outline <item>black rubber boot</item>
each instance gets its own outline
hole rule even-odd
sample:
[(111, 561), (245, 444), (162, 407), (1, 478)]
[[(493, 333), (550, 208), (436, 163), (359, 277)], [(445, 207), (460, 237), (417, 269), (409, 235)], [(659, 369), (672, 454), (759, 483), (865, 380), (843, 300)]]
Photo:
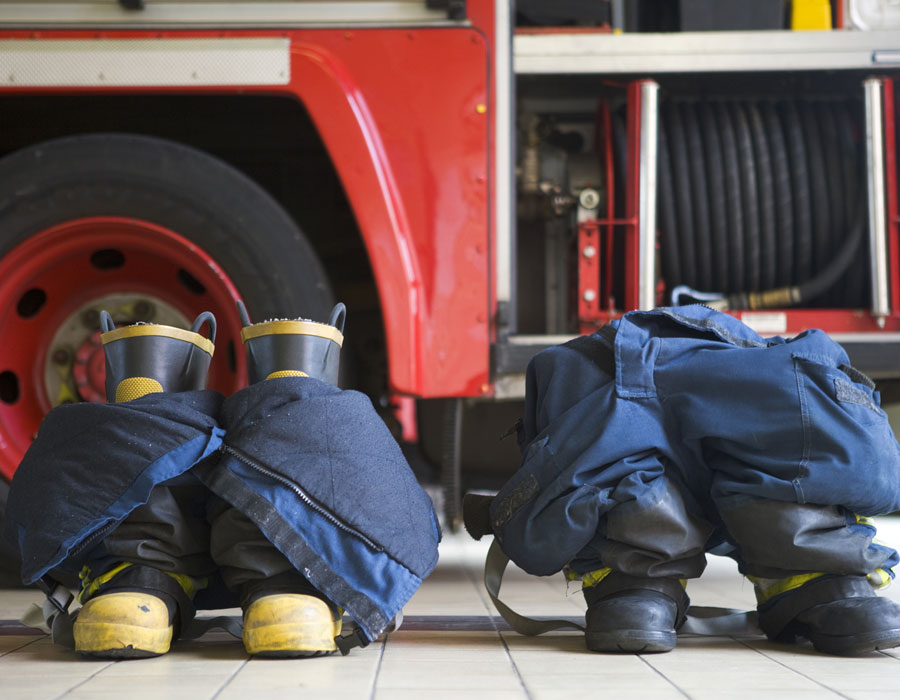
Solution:
[(252, 324), (243, 303), (238, 302), (238, 309), (243, 325), (241, 334), (247, 357), (249, 380), (254, 384), (268, 379), (299, 376), (316, 378), (336, 386), (338, 382), (339, 364), (346, 310), (344, 304), (339, 303), (333, 308), (328, 323), (322, 323), (306, 320), (275, 320)]
[[(163, 325), (141, 323), (116, 329), (109, 312), (101, 311), (101, 339), (105, 354), (107, 400), (111, 403), (129, 401), (150, 393), (198, 390), (205, 388), (210, 363), (214, 352), (216, 325), (214, 316), (209, 312), (203, 312), (195, 320), (190, 331)], [(208, 325), (210, 336), (206, 338), (198, 332), (204, 324)]]
[(636, 578), (613, 572), (596, 585), (583, 590), (588, 606), (586, 614), (586, 645), (589, 650), (601, 652), (654, 653), (671, 651), (676, 645), (677, 630), (684, 622), (689, 600), (679, 580), (659, 578)]
[(760, 626), (770, 639), (781, 642), (794, 642), (800, 639), (808, 639), (819, 652), (843, 656), (852, 656), (900, 646), (900, 606), (892, 600), (878, 597), (864, 576), (826, 576), (813, 580), (800, 588), (777, 597), (758, 608)]

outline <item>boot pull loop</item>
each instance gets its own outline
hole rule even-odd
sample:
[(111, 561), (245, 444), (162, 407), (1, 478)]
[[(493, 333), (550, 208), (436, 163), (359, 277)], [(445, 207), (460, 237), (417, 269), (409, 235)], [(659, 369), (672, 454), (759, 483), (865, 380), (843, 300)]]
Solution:
[(346, 308), (345, 304), (338, 302), (332, 310), (328, 323), (343, 334), (345, 320), (346, 318)]
[(115, 325), (111, 316), (106, 310), (100, 310), (100, 316), (101, 332), (106, 333), (110, 331), (115, 330)]
[(243, 327), (251, 326), (252, 322), (250, 321), (248, 313), (244, 304), (240, 299), (236, 303), (241, 322)]
[(198, 315), (191, 328), (191, 332), (198, 333), (204, 322), (209, 323), (209, 338), (210, 342), (215, 343), (216, 329), (216, 320), (213, 314), (209, 311), (205, 311)]

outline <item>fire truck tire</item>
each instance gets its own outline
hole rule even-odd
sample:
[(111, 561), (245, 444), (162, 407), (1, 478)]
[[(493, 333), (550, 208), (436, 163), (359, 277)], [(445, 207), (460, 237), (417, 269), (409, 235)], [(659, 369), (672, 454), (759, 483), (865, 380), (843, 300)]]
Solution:
[[(55, 329), (76, 325), (93, 303), (105, 303), (112, 295), (124, 294), (168, 308), (190, 322), (200, 311), (211, 310), (218, 320), (216, 351), (208, 385), (228, 394), (245, 382), (236, 300), (243, 299), (253, 320), (301, 316), (324, 321), (334, 302), (327, 277), (311, 245), (284, 209), (261, 187), (227, 163), (204, 152), (171, 141), (130, 134), (89, 134), (62, 138), (31, 146), (0, 159), (0, 332), (5, 340), (0, 352), (0, 445), (0, 476), (9, 480), (45, 412), (58, 403), (88, 398), (80, 392), (72, 398), (56, 400), (45, 387), (33, 386), (51, 375), (56, 358)], [(67, 345), (89, 351), (87, 335), (95, 330), (81, 330), (85, 337)], [(94, 365), (102, 372), (102, 356)]]
[[(12, 548), (4, 539), (0, 539), (0, 588), (6, 588), (17, 587), (21, 585), (21, 581), (19, 576), (20, 564), (16, 555)], [(5, 481), (0, 480), (0, 520), (5, 512), (9, 487)]]

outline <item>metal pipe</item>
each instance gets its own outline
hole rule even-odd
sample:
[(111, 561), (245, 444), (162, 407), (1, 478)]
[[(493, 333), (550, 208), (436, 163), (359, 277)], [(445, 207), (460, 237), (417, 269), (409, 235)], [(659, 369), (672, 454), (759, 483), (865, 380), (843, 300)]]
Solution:
[(641, 82), (640, 149), (639, 163), (640, 171), (638, 212), (639, 216), (638, 237), (639, 273), (638, 308), (642, 310), (652, 309), (655, 305), (656, 287), (656, 216), (657, 176), (658, 114), (658, 95), (659, 85), (652, 81)]
[(611, 0), (611, 20), (612, 28), (614, 33), (620, 33), (625, 31), (625, 9), (624, 0)]
[(885, 195), (884, 133), (883, 125), (882, 78), (871, 78), (864, 81), (866, 120), (866, 144), (870, 256), (870, 262), (872, 301), (872, 313), (879, 325), (884, 326), (886, 317), (890, 314), (889, 279), (887, 248), (887, 229)]
[(495, 0), (495, 55), (496, 75), (494, 118), (494, 151), (495, 165), (494, 172), (495, 218), (493, 223), (495, 232), (495, 270), (496, 298), (498, 302), (507, 304), (507, 332), (515, 333), (516, 301), (514, 291), (516, 287), (516, 234), (513, 214), (515, 210), (513, 144), (515, 131), (514, 114), (514, 68), (512, 60), (512, 19), (509, 0)]

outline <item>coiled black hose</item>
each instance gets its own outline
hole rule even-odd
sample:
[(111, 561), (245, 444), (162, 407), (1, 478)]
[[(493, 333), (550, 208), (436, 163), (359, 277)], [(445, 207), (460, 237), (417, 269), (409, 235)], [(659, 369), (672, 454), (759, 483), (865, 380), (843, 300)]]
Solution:
[[(662, 273), (668, 290), (679, 293), (673, 301), (720, 299), (716, 304), (730, 308), (768, 308), (793, 305), (857, 307), (867, 305), (868, 290), (863, 233), (866, 224), (861, 149), (857, 126), (858, 105), (847, 100), (799, 100), (671, 99), (664, 102), (660, 111), (658, 218), (661, 240)], [(675, 244), (679, 250), (666, 252)]]
[(724, 295), (721, 300), (702, 300), (710, 305), (721, 310), (744, 309), (752, 310), (805, 305), (823, 295), (834, 287), (850, 266), (860, 245), (865, 227), (865, 217), (861, 208), (848, 236), (836, 255), (816, 276), (800, 284), (776, 288), (761, 292), (752, 292)]
[[(697, 106), (700, 128), (704, 140), (705, 168), (708, 174), (707, 183), (707, 191), (712, 242), (712, 255), (715, 260), (723, 261), (729, 259), (729, 239), (726, 221), (726, 203), (725, 180), (721, 144), (713, 110), (709, 103), (702, 103)], [(730, 272), (727, 265), (713, 265), (713, 284), (715, 288), (723, 288), (727, 285)]]

